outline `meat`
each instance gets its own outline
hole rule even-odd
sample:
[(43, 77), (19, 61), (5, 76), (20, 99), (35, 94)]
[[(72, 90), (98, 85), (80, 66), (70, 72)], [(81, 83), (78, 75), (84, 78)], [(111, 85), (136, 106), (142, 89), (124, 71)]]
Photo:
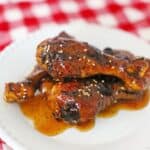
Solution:
[(130, 101), (134, 100), (138, 97), (142, 96), (143, 92), (131, 92), (126, 90), (123, 83), (117, 80), (116, 78), (112, 77), (96, 77), (98, 78), (93, 78), (85, 79), (78, 81), (77, 80), (69, 82), (59, 82), (52, 85), (50, 81), (44, 81), (42, 85), (41, 84), (41, 89), (45, 94), (46, 92), (48, 98), (46, 98), (50, 101), (49, 104), (54, 116), (57, 120), (62, 120), (71, 124), (81, 124), (95, 119), (95, 116), (100, 112), (118, 101), (126, 100), (126, 101), (130, 100)]
[[(142, 96), (143, 92), (129, 91), (125, 88), (124, 83), (119, 79), (115, 77), (111, 76), (102, 76), (104, 75), (83, 79), (74, 80), (70, 80), (63, 82), (58, 82), (52, 81), (52, 79), (48, 77), (38, 78), (41, 74), (42, 70), (40, 68), (36, 67), (30, 76), (31, 77), (27, 77), (26, 82), (10, 83), (6, 84), (6, 88), (5, 93), (7, 102), (16, 102), (20, 103), (27, 100), (35, 95), (36, 89), (41, 94), (45, 95), (48, 101), (49, 107), (52, 111), (54, 116), (57, 120), (62, 120), (71, 124), (79, 124), (87, 122), (95, 118), (96, 114), (100, 112), (118, 101), (125, 100), (134, 100), (138, 97)], [(31, 79), (38, 79), (38, 85), (32, 84), (37, 82), (31, 82)], [(40, 73), (40, 75), (37, 74)]]
[(66, 78), (83, 78), (101, 74), (110, 75), (115, 76), (123, 80), (128, 88), (135, 90), (144, 90), (149, 86), (150, 82), (150, 60), (146, 58), (141, 57), (137, 57), (130, 53), (126, 51), (112, 50), (111, 48), (107, 48), (102, 51), (92, 46), (85, 42), (80, 42), (65, 33), (61, 33), (61, 34), (54, 38), (45, 40), (38, 45), (37, 50), (36, 57), (38, 65), (43, 69), (48, 72), (51, 77), (57, 81), (62, 81)]
[(26, 82), (30, 82), (29, 83), (33, 85), (31, 86), (38, 88), (39, 85), (41, 80), (44, 78), (49, 77), (50, 79), (50, 77), (47, 72), (42, 69), (37, 65), (36, 65), (31, 73), (27, 76), (26, 81)]
[(11, 83), (6, 83), (5, 87), (5, 91), (4, 96), (5, 101), (10, 102), (21, 102), (29, 98), (34, 96), (34, 93), (35, 91), (33, 87), (30, 83), (24, 82), (17, 83), (9, 82)]
[(39, 94), (43, 96), (45, 100), (47, 100), (49, 108), (51, 110), (53, 117), (60, 121), (64, 121), (73, 124), (81, 124), (89, 121), (94, 120), (96, 115), (110, 106), (116, 103), (120, 103), (122, 101), (130, 101), (135, 100), (143, 96), (145, 90), (149, 88), (150, 82), (150, 60), (146, 58), (141, 57), (137, 57), (130, 53), (130, 52), (118, 50), (114, 50), (110, 48), (106, 48), (102, 51), (89, 44), (85, 42), (80, 42), (76, 40), (71, 36), (63, 32), (57, 36), (51, 39), (48, 39), (42, 42), (38, 45), (36, 54), (37, 64), (30, 75), (23, 81), (15, 83), (11, 82), (10, 83), (6, 83), (4, 96), (7, 102), (15, 102), (20, 103), (29, 99)]
[(45, 79), (48, 76), (49, 77), (47, 73), (38, 66), (35, 66), (32, 72), (31, 73), (24, 81), (15, 83), (13, 82), (6, 83), (5, 88), (4, 97), (7, 102), (21, 102), (27, 100), (29, 98), (33, 97), (40, 84), (41, 80)]

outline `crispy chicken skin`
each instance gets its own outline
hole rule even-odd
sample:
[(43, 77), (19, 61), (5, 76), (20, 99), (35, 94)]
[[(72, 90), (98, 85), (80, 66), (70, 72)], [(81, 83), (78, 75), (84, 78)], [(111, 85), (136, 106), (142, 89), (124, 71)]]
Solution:
[(21, 102), (29, 98), (34, 96), (35, 89), (34, 88), (30, 83), (24, 82), (16, 83), (10, 82), (12, 83), (6, 83), (5, 87), (4, 98), (6, 102)]
[(42, 79), (46, 78), (48, 75), (47, 73), (38, 66), (35, 66), (32, 72), (31, 73), (24, 81), (15, 83), (14, 82), (6, 83), (5, 88), (4, 97), (5, 101), (10, 102), (21, 102), (27, 100), (29, 98), (33, 97), (35, 94), (36, 90), (38, 87)]
[(146, 58), (140, 57), (136, 57), (132, 54), (130, 52), (124, 51), (112, 50), (111, 48), (107, 48), (101, 51), (85, 42), (80, 42), (74, 39), (74, 38), (63, 32), (56, 37), (46, 40), (40, 43), (37, 48), (36, 58), (39, 66), (46, 71), (56, 80), (63, 81), (64, 78), (83, 78), (91, 76), (100, 74), (111, 75), (115, 76), (121, 79), (125, 82), (126, 86), (134, 90), (144, 90), (149, 86), (150, 82), (150, 60)]

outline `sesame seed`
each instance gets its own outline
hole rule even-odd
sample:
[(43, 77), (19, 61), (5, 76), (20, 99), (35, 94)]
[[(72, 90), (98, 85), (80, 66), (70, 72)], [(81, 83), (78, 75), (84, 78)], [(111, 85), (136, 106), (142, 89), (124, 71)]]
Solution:
[(89, 96), (91, 95), (87, 92), (82, 94), (85, 96)]
[(82, 51), (87, 52), (87, 49), (86, 48)]
[(101, 94), (100, 96), (103, 98), (104, 96)]
[(63, 44), (58, 45), (61, 47), (63, 47)]
[(125, 87), (121, 86), (120, 88), (121, 90), (125, 90)]
[(84, 91), (83, 90), (83, 94), (86, 95), (89, 93)]
[(47, 60), (46, 58), (45, 64), (48, 64), (49, 62), (48, 58)]
[(93, 85), (91, 82), (90, 86), (92, 87)]
[(106, 81), (102, 80), (100, 81), (103, 83)]
[(96, 66), (94, 65), (96, 64), (92, 63), (93, 66)]
[(26, 92), (27, 92), (27, 89), (24, 88), (23, 91)]
[(97, 83), (98, 82), (94, 79), (93, 78), (93, 82)]
[(83, 56), (83, 60), (84, 59), (87, 57)]
[(97, 91), (97, 95), (98, 94), (101, 92)]
[(24, 84), (23, 83), (19, 84), (22, 86), (20, 87), (24, 87)]
[(73, 58), (70, 56), (67, 58), (70, 60)]
[(81, 89), (79, 89), (78, 92), (81, 92)]
[(124, 72), (124, 68), (122, 67), (120, 67), (119, 70), (120, 72)]
[(50, 47), (49, 43), (46, 48), (46, 52), (48, 52), (50, 48)]
[(132, 84), (136, 84), (136, 81), (134, 80), (133, 79)]
[(27, 97), (24, 95), (21, 97), (24, 99)]
[(117, 100), (115, 99), (114, 98), (113, 103), (117, 103)]
[(63, 68), (65, 68), (65, 65), (62, 63), (60, 63), (60, 66)]
[(90, 62), (89, 58), (87, 61)]
[(59, 50), (58, 53), (63, 53), (63, 50)]
[(109, 63), (113, 62), (111, 61), (113, 60), (109, 60)]
[(98, 85), (94, 84), (95, 87), (98, 87), (96, 86)]
[(28, 95), (27, 92), (22, 93), (25, 95)]
[(88, 91), (91, 92), (91, 89), (89, 87)]
[(116, 67), (114, 66), (110, 67), (113, 69)]
[(115, 94), (118, 95), (118, 91), (116, 91)]

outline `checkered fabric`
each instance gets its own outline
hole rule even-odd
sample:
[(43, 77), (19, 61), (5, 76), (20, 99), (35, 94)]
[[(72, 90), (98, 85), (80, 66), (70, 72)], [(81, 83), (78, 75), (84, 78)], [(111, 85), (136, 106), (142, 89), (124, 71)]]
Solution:
[(38, 1), (32, 0), (34, 1), (18, 2), (14, 2), (8, 1), (10, 2), (4, 4), (0, 4), (0, 50), (1, 50), (12, 41), (20, 37), (20, 35), (24, 36), (29, 32), (33, 31), (39, 28), (45, 24), (49, 24), (53, 22), (58, 23), (67, 23), (70, 21), (80, 19), (84, 20), (88, 22), (95, 22), (107, 26), (115, 27), (120, 28), (127, 31), (139, 34), (140, 30), (150, 26), (150, 0), (43, 0), (45, 1), (37, 0)]
[[(141, 36), (145, 36), (145, 38), (150, 40), (150, 29), (147, 27), (150, 27), (150, 0), (31, 0), (26, 1), (18, 0), (9, 0), (8, 2), (5, 0), (4, 3), (0, 1), (0, 51), (4, 50), (4, 47), (14, 40), (24, 36), (28, 33), (37, 29), (44, 25), (54, 23), (54, 22), (60, 24), (80, 19), (89, 22), (93, 22), (101, 25), (113, 27), (122, 29), (133, 33)], [(3, 150), (4, 143), (0, 140), (0, 150)]]

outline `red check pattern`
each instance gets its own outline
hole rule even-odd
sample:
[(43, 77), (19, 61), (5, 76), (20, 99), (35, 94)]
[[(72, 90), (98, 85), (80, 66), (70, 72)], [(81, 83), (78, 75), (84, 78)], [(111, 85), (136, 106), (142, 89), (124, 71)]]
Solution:
[[(4, 48), (6, 46), (14, 40), (24, 36), (28, 33), (37, 29), (44, 25), (54, 23), (54, 22), (59, 24), (66, 23), (76, 20), (83, 20), (89, 22), (93, 22), (101, 25), (113, 27), (122, 29), (133, 33), (137, 35), (142, 35), (142, 31), (149, 27), (150, 27), (150, 0), (34, 0), (22, 1), (17, 0), (17, 2), (12, 2), (16, 0), (9, 0), (9, 3), (0, 3), (0, 50), (1, 52)], [(0, 150), (3, 150), (4, 143), (0, 139)]]

